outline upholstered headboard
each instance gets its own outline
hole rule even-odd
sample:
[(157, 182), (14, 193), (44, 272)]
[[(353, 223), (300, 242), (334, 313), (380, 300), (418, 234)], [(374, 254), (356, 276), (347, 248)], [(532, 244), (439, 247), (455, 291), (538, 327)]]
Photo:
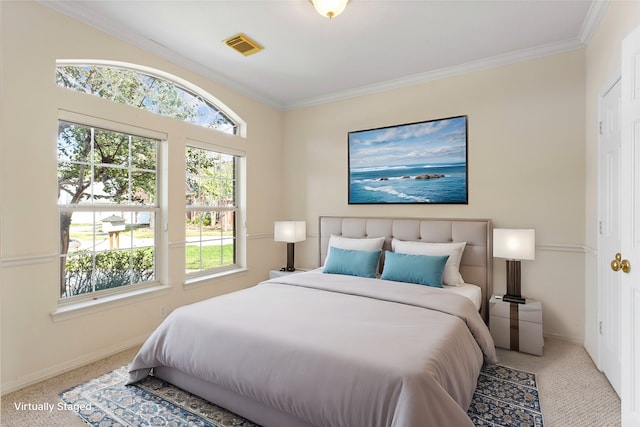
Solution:
[(391, 242), (393, 238), (406, 241), (431, 242), (466, 242), (465, 249), (461, 260), (460, 271), (465, 282), (477, 285), (482, 289), (482, 298), (481, 316), (488, 322), (488, 303), (493, 290), (492, 277), (492, 225), (490, 219), (443, 219), (421, 218), (386, 218), (364, 217), (340, 217), (322, 216), (319, 221), (320, 251), (320, 266), (327, 255), (329, 239), (331, 235), (343, 236), (353, 238), (362, 238), (385, 237), (384, 250), (391, 250)]

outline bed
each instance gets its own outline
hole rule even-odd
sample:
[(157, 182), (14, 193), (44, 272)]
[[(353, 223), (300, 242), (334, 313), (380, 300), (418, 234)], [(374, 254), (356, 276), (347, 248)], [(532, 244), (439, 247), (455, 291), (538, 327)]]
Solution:
[[(474, 220), (325, 217), (319, 218), (320, 269), (271, 279), (255, 286), (174, 310), (147, 340), (129, 367), (129, 384), (145, 378), (152, 370), (152, 374), (266, 427), (356, 427), (473, 426), (466, 414), (483, 363), (496, 363), (495, 347), (485, 323), (488, 298), (491, 292), (491, 221)], [(425, 248), (429, 251), (464, 242), (457, 269), (464, 282), (480, 289), (480, 308), (467, 296), (446, 287), (421, 286), (403, 279), (411, 263), (427, 261), (436, 266), (420, 276), (452, 281), (448, 255), (427, 255), (411, 253)], [(381, 248), (371, 250), (360, 247), (374, 244)], [(351, 274), (353, 269), (370, 274)]]

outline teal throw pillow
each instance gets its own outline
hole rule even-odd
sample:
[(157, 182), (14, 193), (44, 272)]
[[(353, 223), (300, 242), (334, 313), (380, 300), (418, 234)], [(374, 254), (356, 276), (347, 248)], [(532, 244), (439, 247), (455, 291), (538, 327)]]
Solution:
[(445, 265), (449, 257), (448, 255), (438, 256), (404, 254), (386, 251), (384, 266), (381, 279), (404, 282), (419, 284), (434, 287), (443, 287), (443, 274)]
[(323, 273), (340, 274), (358, 276), (370, 278), (375, 278), (381, 250), (354, 250), (342, 249), (334, 247), (330, 247), (329, 255), (324, 267)]

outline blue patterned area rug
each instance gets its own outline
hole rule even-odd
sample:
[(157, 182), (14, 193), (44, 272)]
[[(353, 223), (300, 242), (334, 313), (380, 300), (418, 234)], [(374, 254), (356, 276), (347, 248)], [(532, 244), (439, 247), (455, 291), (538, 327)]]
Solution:
[(543, 417), (541, 411), (535, 374), (499, 365), (489, 365), (482, 368), (474, 395), (467, 413), (476, 426), (528, 426), (543, 427)]
[[(132, 386), (124, 386), (128, 370), (126, 366), (63, 392), (59, 397), (89, 425), (97, 427), (136, 426), (191, 426), (214, 427), (259, 427), (259, 426), (235, 414), (154, 377), (150, 377)], [(483, 367), (468, 415), (476, 426), (543, 426), (535, 378), (533, 374), (502, 366), (495, 365)]]

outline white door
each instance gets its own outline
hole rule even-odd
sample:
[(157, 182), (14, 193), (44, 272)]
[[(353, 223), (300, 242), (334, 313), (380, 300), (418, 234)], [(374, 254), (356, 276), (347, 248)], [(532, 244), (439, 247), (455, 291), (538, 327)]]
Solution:
[(619, 396), (621, 392), (621, 352), (620, 329), (620, 289), (621, 275), (609, 268), (609, 264), (617, 252), (621, 250), (620, 210), (621, 122), (621, 84), (619, 79), (606, 93), (601, 100), (600, 113), (601, 120), (600, 129), (600, 151), (600, 186), (601, 190), (600, 215), (600, 245), (601, 249), (600, 290), (600, 366)]
[(622, 258), (630, 263), (628, 272), (621, 274), (621, 316), (622, 366), (622, 425), (626, 427), (640, 427), (640, 26), (623, 41), (622, 52), (622, 130), (621, 207), (621, 250)]

